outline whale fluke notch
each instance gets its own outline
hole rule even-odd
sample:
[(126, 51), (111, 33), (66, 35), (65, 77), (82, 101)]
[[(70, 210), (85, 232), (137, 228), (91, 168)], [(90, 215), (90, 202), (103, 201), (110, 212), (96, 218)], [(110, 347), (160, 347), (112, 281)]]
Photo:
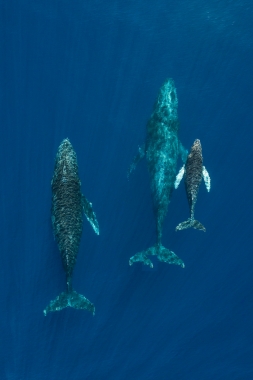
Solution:
[(176, 231), (182, 230), (190, 228), (192, 228), (204, 231), (205, 232), (206, 232), (206, 228), (198, 221), (194, 219), (189, 218), (188, 220), (181, 223), (176, 227)]
[(78, 309), (85, 309), (89, 311), (94, 315), (95, 315), (95, 306), (86, 298), (82, 295), (77, 293), (77, 292), (73, 290), (70, 292), (62, 292), (58, 297), (57, 295), (56, 299), (51, 301), (44, 311), (44, 315), (46, 316), (48, 312), (59, 311), (67, 307), (70, 307)]
[(147, 265), (151, 267), (149, 268), (153, 268), (153, 264), (151, 260), (147, 257), (147, 255), (151, 255), (155, 256), (156, 255), (159, 260), (159, 261), (164, 262), (168, 264), (172, 264), (181, 266), (184, 269), (185, 265), (183, 261), (172, 251), (171, 251), (160, 244), (158, 244), (154, 246), (149, 248), (145, 251), (142, 251), (136, 254), (130, 258), (129, 263), (130, 267), (134, 262), (141, 262), (145, 265)]

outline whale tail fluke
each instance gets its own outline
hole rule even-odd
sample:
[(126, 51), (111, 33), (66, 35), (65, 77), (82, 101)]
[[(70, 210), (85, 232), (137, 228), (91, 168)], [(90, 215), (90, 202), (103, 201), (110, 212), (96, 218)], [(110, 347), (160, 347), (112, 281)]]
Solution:
[(67, 307), (72, 307), (78, 309), (85, 309), (91, 312), (95, 315), (95, 306), (86, 298), (82, 295), (77, 293), (76, 291), (72, 290), (73, 291), (66, 292), (62, 292), (56, 299), (51, 301), (44, 311), (44, 315), (46, 316), (48, 312), (57, 311), (59, 311)]
[(129, 265), (131, 265), (135, 262), (140, 262), (153, 268), (153, 265), (151, 261), (147, 256), (150, 255), (156, 255), (158, 259), (162, 262), (164, 262), (170, 264), (178, 265), (184, 268), (185, 266), (183, 262), (174, 252), (167, 249), (160, 244), (156, 244), (158, 245), (151, 247), (145, 251), (140, 252), (131, 257), (129, 261)]
[(198, 221), (194, 219), (189, 218), (188, 220), (181, 223), (176, 227), (176, 231), (182, 230), (193, 227), (192, 228), (200, 230), (206, 232), (206, 230), (204, 226)]

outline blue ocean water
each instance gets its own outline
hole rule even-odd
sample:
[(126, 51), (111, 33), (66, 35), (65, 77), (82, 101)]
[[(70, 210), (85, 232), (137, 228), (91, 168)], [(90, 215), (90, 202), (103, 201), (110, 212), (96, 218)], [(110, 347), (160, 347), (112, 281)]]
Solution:
[[(1, 237), (0, 242), (1, 267), (0, 379), (7, 380), (85, 380), (125, 380), (175, 380), (253, 380), (253, 334), (252, 175), (251, 170), (252, 152), (253, 10), (251, 1), (211, 0), (176, 1), (112, 0), (0, 0), (0, 7), (0, 174)], [(168, 77), (174, 78), (179, 102), (180, 140), (189, 149), (196, 137), (201, 140), (205, 165), (211, 177), (212, 187), (209, 195), (202, 183), (196, 207), (196, 218), (206, 226), (206, 233), (194, 230), (175, 232), (176, 225), (188, 217), (188, 206), (183, 184), (173, 194), (163, 231), (163, 243), (185, 261), (185, 269), (156, 261), (152, 270), (139, 264), (127, 265), (130, 257), (154, 244), (156, 237), (149, 178), (146, 162), (142, 161), (128, 182), (127, 170), (138, 147), (145, 139), (145, 128), (160, 87)], [(66, 136), (70, 140), (77, 154), (83, 193), (92, 203), (100, 225), (100, 236), (96, 236), (86, 220), (73, 280), (74, 288), (95, 304), (97, 315), (69, 308), (44, 317), (43, 310), (49, 302), (65, 289), (65, 277), (58, 248), (54, 240), (51, 222), (51, 182), (57, 148)]]

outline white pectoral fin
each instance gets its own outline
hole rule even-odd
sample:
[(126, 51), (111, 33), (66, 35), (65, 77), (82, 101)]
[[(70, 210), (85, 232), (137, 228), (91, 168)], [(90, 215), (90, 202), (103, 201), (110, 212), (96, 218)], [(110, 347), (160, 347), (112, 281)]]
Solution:
[(176, 177), (176, 179), (174, 183), (175, 190), (176, 189), (177, 189), (184, 175), (185, 171), (185, 167), (183, 164), (183, 166), (180, 170)]
[(206, 169), (204, 165), (202, 171), (203, 176), (207, 191), (209, 192), (211, 188), (211, 180), (209, 174)]

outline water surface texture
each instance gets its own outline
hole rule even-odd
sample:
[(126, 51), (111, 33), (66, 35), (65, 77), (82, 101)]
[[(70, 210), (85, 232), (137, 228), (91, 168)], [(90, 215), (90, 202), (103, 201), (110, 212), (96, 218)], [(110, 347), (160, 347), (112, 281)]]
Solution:
[[(0, 232), (0, 302), (1, 308), (0, 331), (0, 380), (253, 380), (253, 286), (252, 223), (253, 207), (252, 186), (253, 90), (253, 34), (252, 30), (253, 6), (251, 0), (195, 0), (189, 1), (167, 0), (81, 0), (0, 0)], [(185, 264), (185, 268), (160, 262), (152, 257), (153, 269), (138, 263), (129, 267), (129, 257), (153, 245), (156, 240), (156, 229), (147, 164), (143, 159), (127, 181), (127, 171), (138, 148), (145, 140), (147, 122), (150, 118), (159, 89), (167, 78), (174, 78), (178, 99), (179, 139), (188, 150), (196, 139), (200, 139), (203, 151), (204, 163), (210, 175), (212, 187), (208, 194), (202, 181), (195, 210), (197, 217), (206, 228), (206, 233), (192, 229), (176, 232), (174, 228), (188, 216), (188, 204), (183, 184), (173, 192), (163, 228), (163, 245), (176, 253)], [(43, 311), (47, 304), (66, 288), (65, 274), (51, 224), (51, 186), (57, 149), (64, 138), (69, 138), (77, 155), (82, 192), (91, 202), (99, 223), (100, 235), (96, 236), (86, 220), (73, 277), (73, 288), (95, 304), (96, 314), (70, 308), (44, 316)]]

